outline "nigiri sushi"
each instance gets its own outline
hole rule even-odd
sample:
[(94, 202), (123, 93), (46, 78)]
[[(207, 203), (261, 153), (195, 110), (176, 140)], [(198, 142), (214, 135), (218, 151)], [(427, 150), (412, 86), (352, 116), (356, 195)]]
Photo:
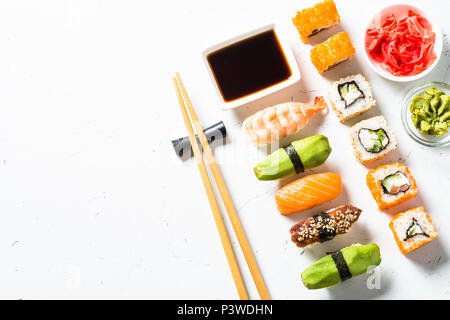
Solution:
[(336, 285), (351, 278), (365, 273), (369, 271), (371, 267), (378, 266), (381, 262), (380, 248), (375, 244), (371, 244), (363, 245), (357, 244), (332, 252), (303, 271), (301, 278), (303, 283), (307, 289), (320, 289)]
[(324, 163), (327, 159), (332, 150), (327, 137), (323, 135), (315, 135), (310, 137), (294, 141), (286, 147), (281, 148), (264, 158), (254, 169), (254, 173), (258, 180), (272, 180), (279, 179), (293, 175), (297, 173), (302, 172), (306, 169), (310, 169), (318, 166)]
[(269, 144), (281, 138), (293, 135), (306, 126), (312, 116), (328, 107), (323, 97), (316, 97), (313, 105), (295, 102), (284, 103), (267, 108), (258, 112), (244, 120), (242, 127), (250, 142), (256, 145), (262, 145)]
[(278, 211), (285, 215), (300, 212), (309, 209), (336, 198), (342, 192), (342, 184), (340, 175), (335, 173), (319, 173), (304, 177), (286, 185), (277, 192), (275, 197)]
[(343, 205), (333, 208), (305, 220), (295, 225), (290, 229), (291, 239), (298, 247), (302, 248), (310, 246), (333, 239), (335, 237), (349, 232), (353, 224), (358, 220), (362, 210), (351, 205)]

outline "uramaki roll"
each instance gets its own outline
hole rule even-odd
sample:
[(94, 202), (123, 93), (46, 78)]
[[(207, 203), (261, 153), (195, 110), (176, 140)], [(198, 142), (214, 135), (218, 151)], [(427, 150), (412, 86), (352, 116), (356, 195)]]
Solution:
[(352, 44), (348, 33), (344, 32), (341, 32), (337, 34), (329, 38), (329, 39), (313, 48), (310, 53), (312, 63), (314, 64), (319, 73), (323, 73), (323, 72), (331, 69), (340, 63), (345, 61), (350, 58), (355, 54), (355, 49)]
[(325, 0), (325, 1), (318, 3), (312, 7), (304, 9), (298, 12), (292, 20), (298, 31), (303, 42), (306, 43), (309, 41), (309, 38), (319, 33), (319, 32), (333, 27), (340, 22), (340, 17), (336, 8), (336, 6), (333, 0)]
[(416, 196), (418, 192), (418, 189), (414, 178), (408, 168), (408, 167), (401, 163), (393, 163), (380, 166), (372, 170), (367, 174), (366, 181), (368, 187), (380, 210), (383, 210), (395, 206)]

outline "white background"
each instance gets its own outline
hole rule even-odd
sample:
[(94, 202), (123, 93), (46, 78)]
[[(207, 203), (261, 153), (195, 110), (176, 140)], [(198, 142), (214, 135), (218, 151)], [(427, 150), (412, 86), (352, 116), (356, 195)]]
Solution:
[[(400, 105), (408, 87), (419, 83), (398, 84), (379, 78), (363, 60), (361, 48), (362, 30), (373, 14), (388, 1), (336, 1), (342, 24), (315, 37), (313, 45), (342, 30), (348, 31), (357, 50), (355, 58), (320, 76), (309, 61), (310, 45), (302, 44), (290, 20), (297, 10), (308, 6), (312, 1), (270, 1), (266, 0), (190, 1), (30, 1), (0, 1), (0, 298), (151, 298), (236, 299), (237, 296), (194, 160), (181, 161), (175, 156), (170, 140), (186, 134), (171, 81), (174, 71), (180, 72), (204, 127), (221, 120), (225, 122), (230, 137), (227, 145), (217, 148), (216, 156), (271, 295), (274, 299), (417, 298), (450, 298), (449, 231), (450, 150), (425, 148), (412, 141), (403, 130), (400, 119)], [(333, 152), (326, 163), (313, 172), (335, 171), (341, 174), (345, 188), (338, 198), (310, 211), (286, 217), (276, 212), (274, 193), (292, 178), (277, 182), (258, 182), (251, 169), (267, 151), (248, 146), (240, 129), (242, 119), (267, 106), (291, 100), (311, 102), (316, 95), (323, 94), (331, 80), (362, 72), (371, 82), (377, 106), (368, 113), (342, 126), (334, 113), (315, 116), (309, 126), (290, 140), (321, 132), (329, 137)], [(287, 34), (303, 75), (300, 83), (284, 91), (233, 111), (221, 111), (201, 57), (202, 50), (227, 38), (271, 22), (277, 23)], [(379, 114), (384, 115), (398, 137), (399, 149), (375, 165), (401, 160), (410, 167), (420, 190), (416, 198), (385, 212), (379, 212), (365, 184), (366, 167), (359, 164), (353, 156), (348, 136), (349, 127), (357, 121)], [(366, 274), (329, 289), (308, 292), (302, 285), (300, 275), (304, 268), (328, 252), (355, 243), (378, 243), (383, 259), (380, 266), (381, 290), (366, 289)], [(363, 209), (361, 218), (348, 235), (303, 251), (290, 242), (288, 228), (318, 211), (349, 202)], [(432, 243), (406, 256), (401, 255), (387, 224), (394, 213), (419, 205), (424, 205), (441, 234)], [(448, 0), (410, 1), (428, 6), (447, 36), (450, 32)], [(450, 81), (449, 42), (445, 35), (443, 55), (438, 66), (425, 80)], [(251, 298), (258, 298), (242, 256), (238, 255)]]

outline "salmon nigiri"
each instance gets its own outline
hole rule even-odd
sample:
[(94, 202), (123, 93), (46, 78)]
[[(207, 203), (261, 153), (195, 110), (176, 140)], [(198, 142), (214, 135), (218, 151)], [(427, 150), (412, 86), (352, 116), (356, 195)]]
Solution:
[(259, 145), (269, 144), (276, 140), (296, 133), (306, 126), (312, 116), (327, 107), (323, 97), (316, 97), (313, 105), (295, 102), (284, 103), (270, 107), (260, 111), (249, 117), (243, 122), (242, 127), (247, 136), (249, 141), (254, 144)]
[(342, 182), (339, 174), (333, 173), (319, 173), (304, 177), (286, 185), (277, 192), (275, 197), (278, 211), (283, 214), (291, 214), (306, 210), (336, 198), (342, 192)]

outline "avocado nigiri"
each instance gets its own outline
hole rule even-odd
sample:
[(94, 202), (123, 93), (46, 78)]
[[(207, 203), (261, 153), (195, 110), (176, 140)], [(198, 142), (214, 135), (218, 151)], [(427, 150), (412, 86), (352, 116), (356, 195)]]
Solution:
[(332, 150), (329, 144), (327, 136), (321, 135), (315, 135), (310, 137), (294, 141), (289, 145), (283, 148), (281, 148), (264, 158), (254, 169), (254, 173), (259, 180), (275, 180), (290, 176), (308, 169), (316, 167), (324, 163), (327, 159)]
[(365, 273), (371, 268), (378, 266), (381, 262), (380, 250), (377, 244), (369, 244), (365, 245), (353, 245), (331, 253), (326, 256), (307, 268), (301, 275), (302, 281), (307, 289), (319, 289), (329, 287), (337, 284), (348, 279)]

